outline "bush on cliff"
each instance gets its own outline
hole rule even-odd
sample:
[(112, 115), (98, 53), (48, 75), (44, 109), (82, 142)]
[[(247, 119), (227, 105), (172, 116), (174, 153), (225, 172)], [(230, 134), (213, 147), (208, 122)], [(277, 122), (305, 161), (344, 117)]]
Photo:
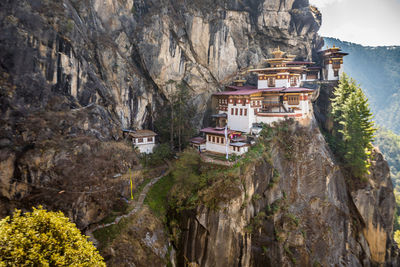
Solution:
[(16, 210), (12, 217), (7, 217), (0, 221), (0, 266), (10, 266), (105, 266), (103, 259), (90, 241), (85, 238), (71, 221), (60, 212), (48, 212), (40, 207), (22, 215), (20, 210)]

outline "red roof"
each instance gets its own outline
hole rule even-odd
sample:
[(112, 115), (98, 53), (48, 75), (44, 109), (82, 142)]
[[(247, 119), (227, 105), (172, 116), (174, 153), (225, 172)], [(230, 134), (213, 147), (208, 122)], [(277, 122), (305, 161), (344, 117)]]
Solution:
[(241, 89), (243, 90), (231, 91), (224, 91), (215, 93), (214, 95), (250, 95), (259, 92), (259, 90), (257, 89)]
[(241, 86), (237, 86), (231, 85), (226, 87), (229, 89), (236, 90), (248, 90), (257, 89), (257, 87), (255, 86), (249, 85)]
[(318, 69), (318, 70), (322, 68), (318, 66), (311, 66), (313, 67), (309, 67), (306, 69), (311, 69), (313, 70), (316, 69), (314, 70)]
[[(202, 129), (199, 131), (206, 133), (214, 134), (219, 135), (225, 135), (225, 129), (223, 128), (215, 128), (210, 127)], [(234, 131), (228, 129), (227, 131), (228, 135), (232, 133), (234, 133)]]
[(261, 90), (263, 92), (281, 92), (284, 88), (285, 87), (282, 87), (278, 88), (270, 88), (258, 89)]
[(304, 61), (293, 61), (291, 62), (287, 62), (287, 65), (309, 65), (314, 64), (314, 62)]
[(311, 89), (298, 87), (291, 87), (289, 88), (281, 87), (279, 88), (265, 88), (248, 90), (230, 91), (224, 91), (213, 94), (216, 95), (249, 95), (260, 92), (280, 92), (284, 93), (289, 92), (311, 92), (315, 90)]
[(191, 141), (189, 142), (197, 144), (202, 144), (206, 142), (206, 140), (202, 137), (195, 137), (189, 140)]
[(290, 87), (292, 88), (287, 88), (281, 91), (285, 93), (292, 92), (314, 92), (314, 90), (312, 89), (304, 88)]

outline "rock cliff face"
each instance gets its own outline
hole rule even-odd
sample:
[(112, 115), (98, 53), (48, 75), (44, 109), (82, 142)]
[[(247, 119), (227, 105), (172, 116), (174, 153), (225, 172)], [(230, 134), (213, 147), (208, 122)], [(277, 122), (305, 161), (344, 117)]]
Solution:
[[(118, 0), (75, 0), (53, 1), (24, 0), (20, 1), (5, 0), (0, 2), (0, 113), (0, 181), (2, 205), (8, 210), (26, 200), (27, 205), (33, 204), (31, 200), (32, 195), (40, 203), (51, 205), (56, 194), (51, 194), (42, 187), (61, 188), (63, 184), (71, 185), (76, 191), (80, 181), (84, 181), (80, 186), (96, 186), (100, 183), (112, 183), (108, 174), (101, 171), (91, 173), (90, 168), (97, 168), (97, 163), (88, 159), (81, 161), (77, 154), (93, 157), (101, 153), (110, 158), (113, 152), (98, 143), (121, 140), (120, 129), (125, 127), (152, 128), (154, 120), (167, 102), (177, 83), (184, 83), (190, 88), (199, 114), (195, 123), (199, 126), (211, 94), (233, 79), (239, 70), (259, 63), (278, 45), (285, 51), (311, 59), (314, 50), (320, 47), (321, 41), (316, 32), (320, 24), (320, 18), (311, 11), (306, 0), (271, 1), (253, 0), (235, 1)], [(103, 217), (104, 213), (100, 198), (94, 202), (85, 195), (84, 199), (71, 197), (74, 208), (71, 217), (75, 218), (82, 227)], [(136, 163), (130, 158), (120, 166), (117, 162), (105, 160), (101, 165), (105, 172), (121, 173)], [(70, 203), (62, 206), (64, 211), (70, 210)], [(92, 215), (85, 219), (88, 205)], [(124, 192), (116, 190), (113, 199)], [(71, 171), (62, 171), (66, 164)], [(97, 177), (90, 181), (87, 176)]]
[[(41, 0), (2, 0), (0, 7), (0, 216), (4, 216), (14, 208), (43, 204), (50, 208), (63, 210), (82, 228), (103, 218), (126, 191), (128, 179), (120, 174), (137, 165), (134, 151), (122, 141), (120, 130), (125, 127), (152, 128), (153, 123), (176, 89), (176, 84), (183, 83), (190, 88), (198, 111), (197, 124), (202, 120), (211, 94), (230, 82), (240, 70), (259, 65), (276, 46), (291, 54), (300, 55), (304, 59), (314, 59), (322, 41), (317, 34), (321, 18), (310, 9), (307, 0), (215, 0), (148, 0), (65, 0), (61, 1)], [(244, 185), (239, 194), (228, 203), (221, 203), (218, 212), (201, 207), (183, 220), (182, 246), (178, 252), (178, 260), (182, 263), (186, 259), (204, 266), (258, 266), (303, 265), (374, 266), (386, 262), (394, 266), (391, 235), (394, 203), (387, 165), (378, 152), (368, 183), (349, 188), (341, 171), (334, 161), (316, 125), (308, 129), (292, 128), (294, 149), (289, 157), (279, 146), (274, 148), (271, 162), (263, 160), (252, 165), (243, 175)], [(126, 240), (120, 240), (113, 247), (136, 246)], [(160, 262), (166, 252), (150, 256)], [(279, 182), (271, 182), (274, 178), (274, 169), (279, 173)], [(115, 265), (131, 263), (112, 259)], [(136, 233), (143, 241), (148, 236)]]
[(261, 159), (255, 162), (242, 171), (240, 193), (228, 201), (219, 203), (217, 212), (200, 206), (194, 213), (182, 217), (181, 223), (183, 231), (179, 249), (181, 253), (178, 258), (182, 264), (186, 261), (194, 262), (202, 266), (389, 266), (397, 266), (396, 252), (393, 248), (392, 232), (394, 201), (388, 166), (379, 152), (375, 151), (375, 159), (368, 181), (353, 186), (354, 181), (345, 176), (331, 155), (324, 139), (316, 125), (307, 128), (291, 125), (289, 135), (291, 139), (284, 139), (288, 146), (284, 148), (275, 142), (272, 147), (272, 161)]

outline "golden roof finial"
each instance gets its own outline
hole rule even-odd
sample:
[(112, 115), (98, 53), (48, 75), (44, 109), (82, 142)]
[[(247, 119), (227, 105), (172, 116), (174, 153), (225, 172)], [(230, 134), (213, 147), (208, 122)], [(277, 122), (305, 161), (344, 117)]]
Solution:
[(279, 45), (276, 50), (275, 48), (275, 50), (271, 53), (273, 54), (275, 58), (281, 58), (285, 52), (281, 51)]

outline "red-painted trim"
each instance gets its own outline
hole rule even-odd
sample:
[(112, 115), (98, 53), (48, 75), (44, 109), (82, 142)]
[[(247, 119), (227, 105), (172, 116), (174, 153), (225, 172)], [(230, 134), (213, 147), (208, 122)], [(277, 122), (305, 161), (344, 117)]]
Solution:
[(302, 115), (301, 113), (297, 114), (287, 114), (283, 115), (279, 114), (270, 114), (258, 113), (255, 115), (262, 117), (301, 117)]

